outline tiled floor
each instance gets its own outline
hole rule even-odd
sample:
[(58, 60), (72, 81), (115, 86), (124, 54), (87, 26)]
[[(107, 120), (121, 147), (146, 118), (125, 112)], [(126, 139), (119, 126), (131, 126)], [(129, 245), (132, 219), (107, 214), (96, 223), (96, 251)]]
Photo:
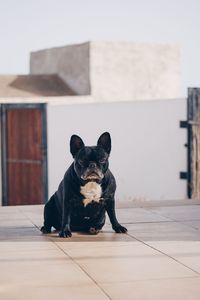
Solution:
[(0, 207), (0, 299), (5, 300), (39, 300), (72, 299), (85, 300), (112, 299), (149, 300), (153, 299), (172, 300), (200, 300), (200, 205), (159, 206), (139, 208), (118, 209), (118, 218), (129, 229), (128, 234), (117, 234), (113, 232), (108, 221), (102, 231), (98, 236), (75, 233), (71, 239), (60, 239), (56, 233), (45, 236), (40, 233), (39, 228), (42, 224), (43, 206)]

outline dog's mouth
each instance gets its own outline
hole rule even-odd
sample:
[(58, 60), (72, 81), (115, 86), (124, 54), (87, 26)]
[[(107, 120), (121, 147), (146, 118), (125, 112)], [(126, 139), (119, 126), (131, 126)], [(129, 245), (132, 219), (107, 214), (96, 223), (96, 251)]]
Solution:
[(89, 181), (96, 180), (100, 180), (105, 176), (101, 173), (93, 172), (89, 173), (87, 173), (82, 175), (81, 178), (81, 179), (86, 180), (91, 180)]

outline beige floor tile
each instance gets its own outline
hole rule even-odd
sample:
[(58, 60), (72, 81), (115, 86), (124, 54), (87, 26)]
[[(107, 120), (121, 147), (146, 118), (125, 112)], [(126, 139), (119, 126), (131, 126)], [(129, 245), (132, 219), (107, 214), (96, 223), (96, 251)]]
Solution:
[(117, 241), (114, 243), (111, 241), (95, 241), (91, 243), (89, 242), (83, 242), (77, 245), (77, 243), (75, 242), (68, 243), (62, 242), (58, 242), (56, 243), (57, 245), (75, 258), (79, 258), (83, 256), (93, 258), (99, 257), (99, 256), (103, 258), (109, 256), (119, 256), (117, 255), (129, 257), (128, 256), (128, 255), (132, 255), (134, 250), (134, 255), (146, 254), (155, 255), (160, 254), (149, 247), (138, 241), (132, 240), (128, 242), (126, 241)]
[[(158, 222), (171, 221), (171, 220), (164, 216), (154, 213), (147, 209), (141, 208), (126, 208), (121, 209), (117, 209), (117, 213), (118, 219), (120, 223), (129, 223), (148, 222)], [(108, 222), (108, 217), (107, 220)]]
[(200, 254), (200, 241), (158, 241), (152, 242), (152, 241), (148, 243), (148, 244), (161, 251), (167, 254), (174, 255), (187, 255)]
[(24, 214), (28, 213), (33, 214), (38, 214), (42, 215), (44, 210), (44, 205), (24, 205), (20, 206), (17, 206), (19, 212)]
[(19, 226), (17, 227), (4, 227), (0, 228), (0, 241), (16, 241), (20, 240), (25, 241), (30, 241), (30, 242), (34, 240), (42, 240), (45, 238), (37, 228), (33, 227), (27, 227)]
[(45, 263), (45, 261), (50, 262), (54, 260), (54, 259), (60, 261), (66, 261), (66, 260), (70, 261), (70, 258), (62, 251), (58, 248), (54, 248), (56, 249), (47, 249), (43, 250), (39, 249), (34, 251), (30, 249), (31, 250), (11, 251), (1, 251), (0, 254), (0, 263), (10, 262), (18, 263), (22, 262), (23, 263), (28, 261), (32, 262), (37, 261), (41, 261)]
[[(96, 236), (79, 233), (73, 233), (73, 237), (69, 239), (60, 239), (57, 232), (49, 235), (42, 235), (38, 228), (42, 225), (44, 205), (36, 206), (0, 207), (0, 300), (11, 300), (36, 299), (48, 300), (55, 299), (88, 299), (108, 299), (106, 292), (113, 300), (122, 298), (137, 300), (166, 299), (197, 300), (200, 294), (199, 287), (200, 279), (196, 278), (200, 272), (200, 243), (198, 226), (200, 219), (200, 209), (197, 205), (172, 207), (122, 209), (116, 210), (120, 222), (125, 224), (129, 231), (128, 235), (114, 233), (108, 221), (101, 232)], [(95, 281), (102, 285), (105, 293), (96, 285)], [(174, 223), (173, 219), (179, 221)]]
[(28, 219), (34, 224), (35, 224), (40, 227), (41, 226), (43, 225), (43, 221), (44, 205), (30, 205), (26, 206), (19, 206), (19, 210), (22, 215)]
[(91, 279), (74, 263), (66, 257), (60, 257), (54, 254), (49, 254), (45, 259), (44, 257), (40, 258), (21, 259), (21, 258), (3, 262), (1, 262), (0, 287), (9, 283), (11, 285), (29, 285), (33, 284), (38, 286), (43, 285), (49, 286), (54, 285), (72, 285), (87, 284), (91, 283)]
[(193, 228), (187, 226), (187, 225), (177, 222), (159, 222), (157, 223), (143, 223), (129, 224), (128, 229), (129, 227), (129, 235), (140, 240), (145, 241), (185, 241), (189, 240), (194, 241), (199, 241), (200, 239), (200, 235), (198, 231)]
[[(181, 223), (189, 227), (191, 227), (197, 230), (200, 230), (200, 220), (195, 220), (191, 221), (182, 221)], [(198, 233), (199, 235), (199, 232)]]
[(48, 240), (49, 239), (44, 238), (44, 240), (36, 241), (28, 241), (26, 242), (22, 240), (23, 241), (0, 241), (0, 256), (2, 252), (11, 252), (11, 253), (15, 252), (26, 251), (30, 251), (45, 250), (45, 251), (49, 250), (53, 250), (57, 249), (56, 245)]
[(1, 206), (0, 209), (0, 214), (7, 213), (11, 214), (11, 213), (15, 212), (19, 212), (19, 207), (17, 206)]
[(176, 257), (178, 261), (179, 261), (185, 265), (189, 267), (193, 270), (194, 270), (200, 274), (200, 255), (195, 255), (197, 256), (189, 256), (179, 257), (181, 256)]
[(88, 254), (88, 249), (93, 249), (92, 251), (92, 255), (96, 255), (95, 254), (96, 249), (104, 249), (109, 247), (114, 248), (125, 246), (128, 246), (128, 244), (132, 245), (136, 243), (138, 245), (142, 245), (140, 244), (142, 243), (132, 239), (129, 241), (122, 241), (118, 240), (113, 242), (112, 240), (104, 241), (95, 241), (97, 240), (89, 241), (82, 241), (81, 243), (76, 241), (66, 242), (66, 240), (60, 239), (60, 240), (55, 242), (55, 244), (59, 247), (64, 250), (68, 250), (69, 249), (74, 250), (74, 255), (76, 250), (78, 251), (77, 255), (82, 252), (83, 252), (86, 254)]
[(172, 278), (180, 276), (181, 277), (187, 277), (194, 276), (195, 273), (173, 261), (165, 257), (155, 257), (149, 258), (145, 257), (132, 259), (119, 258), (99, 259), (93, 260), (89, 259), (82, 260), (80, 259), (76, 260), (88, 274), (93, 277), (96, 281), (100, 283), (105, 282), (119, 282), (135, 280), (148, 279)]
[(178, 279), (174, 279), (142, 281), (128, 282), (129, 283), (101, 284), (102, 287), (110, 297), (113, 300), (119, 300), (123, 299), (130, 300), (161, 300), (159, 299), (166, 300), (199, 300), (200, 290), (200, 278), (184, 278)]
[(16, 220), (27, 220), (27, 217), (22, 214), (18, 212), (3, 212), (3, 214), (0, 207), (0, 220), (5, 220), (3, 221), (9, 220), (7, 221), (12, 221), (14, 222)]
[(200, 273), (200, 241), (170, 241), (166, 242), (149, 242), (150, 245), (168, 255), (174, 258), (187, 266)]
[(187, 205), (183, 205), (181, 206), (173, 206), (153, 208), (150, 208), (149, 211), (151, 211), (151, 212), (170, 219), (177, 221), (183, 221), (200, 220), (200, 205), (190, 205), (192, 206)]
[(31, 221), (27, 219), (1, 219), (1, 215), (0, 217), (0, 228), (15, 227), (20, 227), (18, 228), (25, 227), (33, 227), (33, 225)]
[(68, 284), (63, 285), (36, 285), (38, 286), (30, 285), (6, 285), (0, 288), (0, 299), (5, 300), (39, 300), (37, 299), (46, 300), (56, 300), (54, 299), (63, 300), (103, 300), (107, 300), (109, 299), (101, 289), (93, 283), (87, 284), (86, 283)]
[(145, 279), (167, 278), (184, 277), (188, 277), (196, 275), (196, 273), (178, 263), (172, 259), (165, 256), (145, 245), (135, 242), (126, 245), (115, 247), (109, 247), (105, 245), (104, 247), (90, 247), (88, 246), (84, 248), (73, 247), (65, 250), (87, 273), (99, 283), (112, 282), (120, 282)]

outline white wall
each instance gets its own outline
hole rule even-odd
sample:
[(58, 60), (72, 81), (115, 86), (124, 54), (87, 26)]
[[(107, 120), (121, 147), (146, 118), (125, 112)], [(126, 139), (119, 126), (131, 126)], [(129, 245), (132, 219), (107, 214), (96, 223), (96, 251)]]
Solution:
[(178, 45), (170, 44), (148, 43), (118, 42), (90, 42), (90, 66), (91, 91), (94, 98), (99, 98), (106, 101), (113, 99), (116, 101), (121, 101), (122, 99), (126, 101), (141, 100), (171, 99), (180, 98), (181, 92), (181, 78), (180, 49)]
[(111, 132), (113, 146), (110, 159), (110, 167), (116, 177), (118, 186), (117, 193), (117, 199), (121, 201), (130, 201), (135, 199), (150, 200), (173, 200), (186, 198), (186, 180), (179, 180), (179, 171), (186, 171), (186, 149), (184, 145), (186, 142), (186, 130), (179, 128), (179, 121), (186, 119), (186, 99), (179, 99), (175, 100), (141, 101), (120, 103), (98, 104), (56, 105), (48, 104), (48, 155), (49, 177), (49, 196), (55, 191), (66, 169), (73, 160), (69, 151), (69, 144), (70, 136), (75, 133), (81, 136), (87, 145), (95, 145), (100, 134), (105, 131)]

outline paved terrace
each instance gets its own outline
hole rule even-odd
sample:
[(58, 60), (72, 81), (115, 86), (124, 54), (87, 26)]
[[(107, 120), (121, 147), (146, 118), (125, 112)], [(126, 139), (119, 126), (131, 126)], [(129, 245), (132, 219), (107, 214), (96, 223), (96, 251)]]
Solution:
[(41, 235), (39, 229), (42, 224), (42, 218), (43, 206), (0, 207), (0, 299), (7, 300), (57, 299), (100, 300), (108, 299), (119, 300), (124, 299), (129, 300), (148, 300), (155, 299), (200, 300), (200, 205), (196, 204), (191, 205), (161, 206), (153, 206), (138, 208), (118, 209), (119, 220), (126, 225), (129, 231), (127, 235), (114, 234), (108, 222), (100, 234), (96, 236), (75, 233), (71, 239), (61, 239), (54, 233), (47, 236)]

